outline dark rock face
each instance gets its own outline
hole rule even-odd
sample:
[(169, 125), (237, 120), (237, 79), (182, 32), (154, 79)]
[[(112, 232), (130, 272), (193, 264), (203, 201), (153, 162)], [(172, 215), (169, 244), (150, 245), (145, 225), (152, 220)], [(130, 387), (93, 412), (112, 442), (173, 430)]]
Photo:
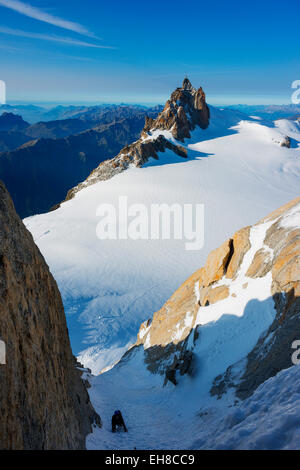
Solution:
[(6, 152), (14, 149), (19, 147), (27, 142), (28, 142), (29, 138), (24, 132), (20, 131), (0, 131), (0, 152)]
[(16, 214), (12, 201), (4, 186), (0, 181), (0, 336), (6, 345), (6, 364), (0, 364), (0, 449), (84, 449), (86, 435), (91, 432), (93, 423), (101, 424), (100, 419), (93, 409), (87, 392), (81, 377), (81, 373), (72, 354), (62, 301), (56, 284), (41, 254), (33, 241), (32, 237)]
[(117, 174), (127, 169), (131, 163), (136, 167), (140, 167), (144, 164), (151, 158), (159, 159), (157, 153), (170, 149), (179, 156), (187, 157), (187, 151), (179, 144), (171, 142), (161, 134), (156, 137), (152, 136), (152, 132), (156, 130), (169, 131), (176, 140), (181, 142), (190, 137), (190, 132), (198, 126), (204, 129), (209, 125), (209, 106), (206, 104), (205, 95), (201, 87), (197, 91), (191, 84), (187, 77), (183, 82), (182, 87), (175, 90), (166, 104), (162, 112), (155, 118), (147, 116), (145, 120), (145, 125), (138, 140), (130, 145), (123, 148), (115, 158), (102, 162), (89, 176), (86, 180), (73, 188), (68, 192), (65, 201), (73, 198), (77, 192), (86, 187), (111, 178)]

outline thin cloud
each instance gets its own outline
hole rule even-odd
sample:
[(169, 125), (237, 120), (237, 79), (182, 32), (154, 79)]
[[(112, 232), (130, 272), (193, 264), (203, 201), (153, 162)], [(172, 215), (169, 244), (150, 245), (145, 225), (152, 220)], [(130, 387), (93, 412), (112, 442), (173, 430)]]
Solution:
[(0, 0), (0, 6), (6, 7), (26, 16), (58, 27), (76, 32), (85, 35), (90, 36), (94, 36), (85, 27), (77, 23), (66, 20), (47, 13), (40, 9), (25, 3), (18, 0)]
[(10, 46), (0, 44), (0, 50), (10, 51), (14, 52), (15, 51), (25, 51), (22, 49)]
[(101, 49), (116, 49), (112, 46), (103, 45), (99, 45), (71, 38), (58, 36), (54, 35), (49, 35), (37, 33), (28, 32), (16, 29), (8, 28), (0, 26), (0, 33), (21, 37), (31, 38), (35, 39), (42, 40), (57, 42), (69, 45), (78, 46)]

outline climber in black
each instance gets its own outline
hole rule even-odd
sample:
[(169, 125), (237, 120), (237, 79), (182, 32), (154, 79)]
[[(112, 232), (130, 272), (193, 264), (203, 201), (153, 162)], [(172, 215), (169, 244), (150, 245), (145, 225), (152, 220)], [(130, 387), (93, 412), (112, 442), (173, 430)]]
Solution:
[(117, 431), (115, 430), (122, 428), (123, 426), (124, 432), (127, 432), (127, 429), (122, 415), (120, 410), (116, 410), (114, 413), (114, 415), (112, 417), (112, 431), (113, 433)]

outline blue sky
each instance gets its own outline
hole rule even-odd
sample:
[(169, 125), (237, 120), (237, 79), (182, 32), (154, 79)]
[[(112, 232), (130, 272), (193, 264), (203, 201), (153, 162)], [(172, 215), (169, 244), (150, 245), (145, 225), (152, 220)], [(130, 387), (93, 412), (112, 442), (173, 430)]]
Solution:
[(241, 1), (151, 0), (115, 0), (111, 1), (93, 0), (0, 0), (0, 79), (6, 81), (8, 101), (21, 100), (31, 102), (126, 102), (153, 103), (164, 102), (175, 87), (180, 85), (186, 73), (196, 87), (202, 85), (211, 104), (249, 103), (290, 103), (291, 83), (300, 78), (299, 32), (300, 2), (295, 0), (275, 1), (263, 0)]

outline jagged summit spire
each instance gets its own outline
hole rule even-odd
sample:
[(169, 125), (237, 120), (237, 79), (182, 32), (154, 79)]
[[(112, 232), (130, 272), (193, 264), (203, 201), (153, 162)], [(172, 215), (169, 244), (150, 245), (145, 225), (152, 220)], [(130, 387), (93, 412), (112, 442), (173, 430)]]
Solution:
[(209, 109), (206, 103), (205, 94), (202, 88), (197, 89), (193, 87), (188, 77), (186, 76), (183, 81), (182, 86), (175, 89), (166, 103), (164, 109), (155, 120), (151, 119), (147, 119), (142, 135), (147, 138), (147, 133), (158, 129), (170, 131), (175, 139), (182, 141), (186, 138), (190, 138), (190, 131), (194, 130), (196, 126), (198, 126), (204, 129), (208, 127), (209, 123)]
[(193, 87), (190, 81), (187, 76), (186, 76), (183, 81), (182, 88), (185, 90), (192, 90), (193, 88)]

